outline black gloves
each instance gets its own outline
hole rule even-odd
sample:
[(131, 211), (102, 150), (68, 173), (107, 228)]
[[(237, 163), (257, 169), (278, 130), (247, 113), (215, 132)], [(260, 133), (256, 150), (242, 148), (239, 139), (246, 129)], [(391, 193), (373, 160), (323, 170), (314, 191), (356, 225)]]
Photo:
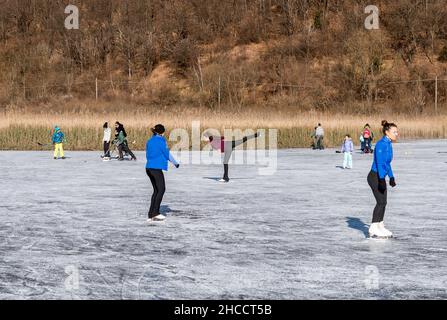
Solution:
[(392, 177), (389, 182), (390, 186), (394, 188), (396, 185), (395, 179), (396, 178)]
[(385, 192), (387, 188), (386, 184), (386, 180), (384, 179), (379, 179), (378, 189), (382, 194), (385, 193)]
[[(382, 193), (384, 193), (387, 189), (386, 180), (384, 179), (379, 179), (378, 190)], [(392, 177), (389, 182), (390, 186), (394, 188), (396, 185), (395, 179), (396, 178)]]

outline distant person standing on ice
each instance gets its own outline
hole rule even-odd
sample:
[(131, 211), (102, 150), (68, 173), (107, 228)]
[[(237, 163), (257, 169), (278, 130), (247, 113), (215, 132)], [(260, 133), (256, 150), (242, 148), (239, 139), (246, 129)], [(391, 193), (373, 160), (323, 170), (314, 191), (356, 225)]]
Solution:
[(64, 134), (58, 126), (54, 127), (54, 132), (52, 136), (52, 142), (55, 148), (54, 151), (54, 159), (58, 159), (60, 155), (61, 159), (65, 159), (63, 147), (63, 143), (65, 142), (65, 136)]
[(111, 128), (109, 128), (108, 123), (109, 122), (105, 122), (103, 126), (103, 140), (104, 158), (105, 160), (110, 159), (110, 150), (111, 132)]
[(342, 145), (341, 152), (344, 154), (343, 169), (352, 169), (353, 167), (352, 154), (354, 150), (354, 147), (353, 142), (349, 134), (347, 134)]
[(133, 153), (128, 147), (127, 134), (122, 123), (116, 122), (115, 125), (116, 133), (115, 138), (116, 136), (115, 142), (119, 152), (119, 159), (117, 159), (121, 161), (125, 159), (124, 158), (123, 152), (130, 155), (132, 160), (137, 160), (136, 156)]
[(323, 140), (324, 138), (324, 130), (320, 123), (319, 123), (316, 129), (315, 130), (316, 144), (315, 149), (323, 150), (324, 148)]
[(384, 216), (387, 203), (387, 186), (385, 178), (389, 176), (389, 183), (392, 188), (396, 186), (395, 178), (392, 170), (391, 163), (393, 159), (393, 150), (392, 143), (397, 141), (398, 135), (398, 131), (397, 126), (393, 123), (388, 123), (386, 120), (382, 121), (383, 132), (384, 136), (376, 145), (372, 167), (367, 179), (368, 183), (371, 188), (376, 201), (376, 205), (374, 209), (372, 223), (369, 229), (369, 237), (386, 238), (392, 237), (393, 233), (386, 229), (384, 225)]
[(361, 147), (362, 152), (367, 153), (372, 153), (372, 141), (374, 137), (374, 135), (370, 128), (369, 124), (366, 124), (362, 132), (361, 137), (362, 144)]
[(313, 141), (311, 146), (314, 151), (316, 148), (317, 142), (316, 135), (316, 131), (317, 127), (315, 127), (314, 130), (311, 135), (312, 141)]
[(258, 133), (248, 136), (242, 138), (244, 139), (236, 140), (230, 140), (226, 141), (224, 136), (213, 136), (208, 133), (204, 133), (204, 137), (208, 139), (211, 146), (214, 150), (220, 150), (223, 155), (224, 174), (222, 179), (218, 180), (221, 182), (229, 182), (229, 174), (228, 176), (229, 167), (228, 165), (233, 151), (236, 147), (248, 141), (248, 140), (257, 138), (259, 135)]
[(146, 148), (146, 157), (147, 161), (146, 168), (146, 172), (150, 180), (154, 190), (151, 199), (151, 203), (148, 215), (148, 222), (157, 221), (161, 221), (165, 219), (165, 216), (160, 214), (160, 208), (164, 193), (165, 193), (165, 181), (163, 171), (168, 171), (168, 161), (172, 162), (176, 168), (179, 168), (179, 164), (174, 158), (169, 151), (166, 139), (164, 137), (165, 129), (163, 125), (159, 124), (152, 128), (153, 136), (147, 141)]

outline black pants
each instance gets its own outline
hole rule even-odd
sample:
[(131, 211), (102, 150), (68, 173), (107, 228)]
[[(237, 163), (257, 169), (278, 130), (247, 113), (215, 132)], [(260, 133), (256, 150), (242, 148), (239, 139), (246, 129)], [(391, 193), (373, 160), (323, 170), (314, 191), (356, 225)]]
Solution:
[(109, 151), (110, 146), (110, 142), (104, 141), (103, 147), (104, 151), (104, 156), (106, 157), (110, 157), (110, 149)]
[(163, 172), (159, 169), (147, 169), (146, 167), (146, 172), (150, 180), (154, 190), (151, 199), (151, 203), (150, 208), (148, 214), (149, 218), (152, 218), (160, 214), (160, 208), (161, 204), (165, 191), (165, 181)]
[(123, 151), (128, 154), (133, 158), (131, 159), (136, 159), (135, 155), (133, 153), (129, 148), (127, 144), (123, 143), (118, 146), (119, 156), (120, 159), (123, 159)]
[(323, 150), (324, 148), (323, 139), (325, 138), (322, 136), (316, 136), (316, 149)]
[(229, 163), (232, 153), (235, 149), (238, 146), (246, 142), (251, 139), (257, 138), (257, 134), (256, 133), (255, 135), (247, 136), (240, 140), (225, 141), (224, 144), (224, 157), (223, 161), (224, 167), (224, 174), (223, 178), (225, 181), (229, 181), (229, 174), (228, 176), (229, 168), (228, 163)]
[(386, 189), (384, 193), (380, 192), (378, 187), (379, 185), (379, 179), (378, 174), (372, 171), (370, 171), (370, 172), (367, 179), (368, 183), (371, 188), (373, 193), (376, 200), (376, 205), (373, 212), (373, 216), (372, 223), (382, 222), (384, 219), (385, 211), (387, 203), (387, 191)]
[(364, 141), (364, 146), (362, 150), (362, 151), (366, 151), (371, 152), (372, 147), (371, 142), (372, 144), (372, 139), (370, 138), (365, 138)]

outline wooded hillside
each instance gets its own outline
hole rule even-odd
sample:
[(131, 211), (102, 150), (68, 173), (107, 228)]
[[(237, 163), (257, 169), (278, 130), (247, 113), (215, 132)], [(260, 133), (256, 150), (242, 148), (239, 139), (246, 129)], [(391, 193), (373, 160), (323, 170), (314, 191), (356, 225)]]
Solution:
[[(433, 112), (436, 87), (434, 79), (438, 77), (438, 100), (440, 111), (446, 110), (447, 80), (447, 6), (444, 0), (391, 1), (331, 0), (130, 0), (0, 0), (0, 108), (8, 110), (25, 106), (30, 109), (49, 104), (57, 108), (64, 108), (64, 101), (96, 99), (103, 101), (120, 100), (143, 106), (197, 106), (215, 108), (257, 106), (323, 111), (334, 110), (353, 113), (379, 111), (385, 108), (412, 114)], [(80, 11), (80, 30), (66, 30), (64, 8), (69, 4), (77, 5)], [(363, 24), (368, 14), (363, 11), (372, 2), (379, 8), (380, 30), (366, 30)]]

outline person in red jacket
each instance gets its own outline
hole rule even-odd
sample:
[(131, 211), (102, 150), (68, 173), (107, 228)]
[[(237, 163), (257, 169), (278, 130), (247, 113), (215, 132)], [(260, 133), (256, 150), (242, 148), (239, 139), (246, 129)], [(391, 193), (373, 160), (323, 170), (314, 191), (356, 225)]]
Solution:
[(362, 147), (361, 149), (363, 153), (372, 153), (372, 141), (374, 137), (374, 135), (370, 128), (369, 124), (366, 124), (362, 132), (363, 141), (362, 143)]
[(223, 155), (224, 174), (222, 179), (218, 180), (221, 182), (229, 182), (229, 177), (228, 173), (229, 169), (228, 164), (232, 154), (233, 150), (238, 146), (242, 144), (251, 139), (257, 138), (260, 134), (256, 133), (254, 135), (246, 136), (239, 140), (230, 140), (226, 141), (224, 136), (214, 136), (207, 133), (203, 135), (208, 139), (212, 149), (216, 150), (220, 150)]

